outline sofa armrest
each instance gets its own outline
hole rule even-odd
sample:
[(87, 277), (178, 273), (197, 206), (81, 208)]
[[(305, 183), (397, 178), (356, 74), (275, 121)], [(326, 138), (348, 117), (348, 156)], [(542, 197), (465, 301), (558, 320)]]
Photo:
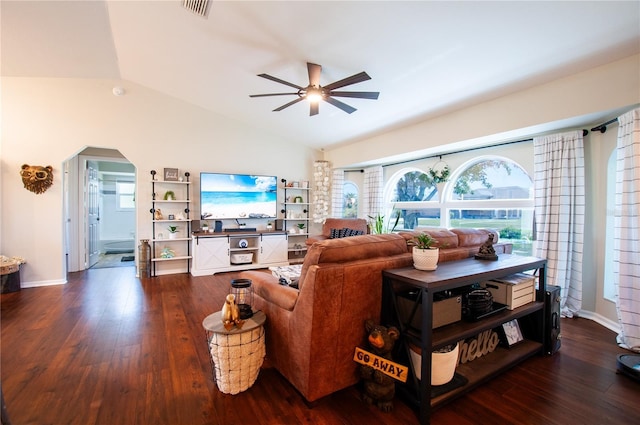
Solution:
[(306, 241), (306, 245), (309, 246), (313, 245), (313, 243), (329, 239), (329, 237), (321, 234), (317, 234), (319, 235), (313, 235), (308, 237)]
[(266, 301), (271, 303), (285, 310), (292, 311), (298, 299), (299, 291), (296, 289), (279, 283), (279, 279), (268, 273), (257, 271), (245, 271), (240, 274), (242, 278), (246, 278), (251, 280), (254, 294), (258, 295)]

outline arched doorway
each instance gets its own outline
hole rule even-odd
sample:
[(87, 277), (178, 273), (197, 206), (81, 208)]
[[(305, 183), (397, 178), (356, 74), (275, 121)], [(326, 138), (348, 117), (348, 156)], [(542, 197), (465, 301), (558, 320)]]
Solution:
[(67, 272), (84, 270), (93, 267), (134, 266), (136, 226), (135, 191), (136, 174), (135, 167), (117, 150), (87, 147), (69, 159), (64, 163), (65, 177), (64, 205), (65, 213), (65, 239), (67, 258)]

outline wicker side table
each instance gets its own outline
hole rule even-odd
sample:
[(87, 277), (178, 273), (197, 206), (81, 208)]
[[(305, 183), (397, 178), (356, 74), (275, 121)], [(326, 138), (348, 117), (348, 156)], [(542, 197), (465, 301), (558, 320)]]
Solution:
[(236, 394), (246, 390), (251, 387), (257, 378), (265, 356), (265, 339), (264, 324), (266, 317), (262, 310), (254, 313), (252, 317), (246, 320), (241, 330), (235, 327), (227, 331), (223, 326), (221, 319), (221, 312), (214, 313), (206, 317), (202, 323), (206, 333), (207, 342), (211, 357), (213, 377), (220, 391), (227, 394)]

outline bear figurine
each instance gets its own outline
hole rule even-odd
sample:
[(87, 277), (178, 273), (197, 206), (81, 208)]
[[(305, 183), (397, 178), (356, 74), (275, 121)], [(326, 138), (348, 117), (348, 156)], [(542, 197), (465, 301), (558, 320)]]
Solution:
[[(395, 395), (395, 382), (393, 378), (367, 365), (360, 365), (359, 370), (364, 386), (363, 397), (363, 401), (368, 404), (375, 404), (382, 412), (389, 412), (393, 410), (393, 399)], [(388, 360), (392, 360), (392, 350), (396, 340), (399, 338), (399, 330), (395, 327), (385, 327), (380, 325), (376, 325), (372, 320), (366, 320), (365, 324), (365, 328), (367, 332), (368, 349), (372, 353)]]

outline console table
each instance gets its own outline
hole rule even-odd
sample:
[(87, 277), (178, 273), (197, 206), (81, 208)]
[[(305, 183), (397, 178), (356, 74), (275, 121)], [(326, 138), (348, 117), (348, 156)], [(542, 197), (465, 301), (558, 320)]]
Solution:
[[(383, 289), (382, 324), (398, 326), (402, 336), (396, 349), (401, 361), (407, 361), (411, 371), (413, 366), (409, 360), (409, 342), (419, 346), (423, 354), (421, 360), (421, 381), (412, 373), (414, 379), (408, 379), (406, 384), (398, 384), (398, 392), (419, 410), (420, 424), (429, 424), (432, 409), (460, 396), (508, 368), (535, 354), (543, 353), (545, 310), (544, 298), (546, 283), (545, 269), (546, 259), (506, 254), (502, 254), (497, 261), (485, 261), (472, 258), (463, 260), (440, 263), (435, 271), (423, 271), (410, 267), (383, 271)], [(538, 287), (535, 301), (512, 310), (504, 310), (474, 322), (460, 321), (436, 329), (432, 328), (434, 294), (529, 270), (538, 270)], [(509, 348), (498, 347), (494, 352), (468, 363), (457, 365), (456, 373), (465, 377), (468, 382), (448, 392), (432, 397), (431, 379), (432, 351), (476, 335), (485, 330), (495, 328), (514, 319), (518, 319), (528, 323), (529, 327), (523, 330), (525, 340)], [(403, 322), (397, 302), (397, 295), (408, 290), (419, 291), (422, 306), (421, 331), (416, 332)]]

